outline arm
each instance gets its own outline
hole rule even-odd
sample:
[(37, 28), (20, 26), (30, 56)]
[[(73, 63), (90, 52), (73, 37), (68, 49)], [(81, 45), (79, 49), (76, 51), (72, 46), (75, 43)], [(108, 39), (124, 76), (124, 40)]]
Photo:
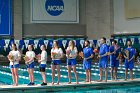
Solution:
[(95, 55), (91, 54), (92, 55), (87, 58), (83, 58), (87, 60), (93, 58), (93, 56)]
[[(66, 52), (66, 57), (69, 58), (69, 56)], [(70, 50), (69, 49), (69, 47), (67, 47), (66, 51)]]
[(53, 51), (53, 47), (51, 50), (51, 59), (52, 59), (55, 57), (52, 55)]
[(11, 51), (10, 51), (7, 57), (10, 62), (14, 61), (10, 59), (9, 56), (12, 55)]
[(129, 59), (129, 61), (133, 60), (135, 57), (136, 52), (137, 51), (133, 50), (133, 54), (132, 58)]
[(105, 47), (105, 51), (106, 53), (102, 55), (98, 56), (101, 58), (102, 57), (108, 56), (109, 52), (109, 49), (107, 45)]
[(120, 57), (121, 55), (121, 52), (119, 52), (119, 54), (117, 58), (116, 57), (117, 61)]
[(92, 49), (91, 48), (90, 53), (91, 55), (87, 58), (83, 58), (87, 60), (93, 58), (94, 54)]
[(72, 58), (76, 58), (78, 54), (78, 51), (76, 47), (74, 49), (74, 54), (71, 55), (70, 53), (70, 56)]
[(134, 54), (130, 60), (129, 58), (129, 61), (133, 60), (135, 57), (135, 56)]

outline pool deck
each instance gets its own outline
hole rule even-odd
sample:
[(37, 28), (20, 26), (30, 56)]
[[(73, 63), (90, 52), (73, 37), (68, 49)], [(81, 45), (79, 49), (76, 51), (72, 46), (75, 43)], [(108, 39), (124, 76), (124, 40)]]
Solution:
[(118, 81), (114, 81), (108, 80), (108, 82), (101, 82), (93, 81), (90, 83), (83, 82), (79, 82), (79, 84), (76, 84), (75, 82), (71, 84), (67, 84), (67, 82), (65, 83), (60, 83), (60, 85), (55, 85), (55, 84), (53, 85), (50, 83), (49, 82), (47, 86), (40, 86), (39, 84), (37, 85), (32, 86), (22, 85), (17, 86), (7, 85), (1, 85), (0, 88), (0, 93), (2, 92), (5, 93), (3, 92), (8, 93), (32, 93), (30, 92), (38, 93), (42, 91), (43, 92), (58, 92), (63, 90), (64, 91), (73, 91), (77, 89), (79, 90), (82, 89), (102, 89), (114, 87), (115, 89), (118, 86), (123, 86), (128, 85), (139, 84), (140, 86), (140, 79), (137, 79), (124, 81), (124, 79), (119, 79)]

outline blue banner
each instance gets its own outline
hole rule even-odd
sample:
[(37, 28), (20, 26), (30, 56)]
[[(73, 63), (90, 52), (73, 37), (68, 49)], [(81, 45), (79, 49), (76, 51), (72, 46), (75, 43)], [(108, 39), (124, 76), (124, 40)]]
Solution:
[(0, 36), (5, 36), (12, 35), (12, 0), (0, 0)]

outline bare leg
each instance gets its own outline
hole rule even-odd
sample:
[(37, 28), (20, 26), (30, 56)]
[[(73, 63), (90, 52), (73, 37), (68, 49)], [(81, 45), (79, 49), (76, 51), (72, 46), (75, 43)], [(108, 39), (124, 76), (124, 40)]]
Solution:
[(42, 78), (44, 83), (48, 83), (46, 81), (46, 73), (45, 72), (41, 72)]
[(67, 84), (71, 84), (71, 66), (68, 65), (68, 73), (69, 83)]
[(73, 70), (75, 75), (77, 85), (78, 84), (79, 84), (78, 80), (78, 76), (76, 70), (76, 66), (73, 66)]
[(28, 67), (27, 71), (28, 70), (30, 82), (32, 82), (31, 78), (30, 69)]
[(133, 71), (134, 70), (130, 69), (130, 79), (133, 80)]
[(31, 78), (31, 82), (34, 83), (34, 68), (30, 69)]
[(127, 80), (128, 73), (128, 69), (126, 67), (125, 72), (125, 80)]
[(58, 74), (58, 78), (57, 85), (59, 85), (60, 79), (60, 65), (56, 65), (57, 72)]
[(15, 75), (14, 73), (15, 77), (15, 86), (19, 85), (18, 84), (18, 68), (14, 68), (14, 71)]
[(89, 78), (89, 82), (91, 82), (91, 70), (89, 68), (88, 72)]
[(11, 68), (12, 77), (13, 81), (13, 85), (15, 85), (15, 80), (16, 82), (15, 77), (14, 68)]
[(108, 70), (109, 69), (105, 68), (105, 82), (107, 82), (108, 76)]
[(111, 67), (111, 79), (114, 80), (114, 76), (113, 73), (114, 69), (115, 68)]
[(100, 68), (100, 79), (97, 81), (100, 82), (102, 81), (102, 68)]
[(55, 65), (53, 65), (51, 66), (52, 72), (52, 86), (54, 83), (55, 71)]
[(117, 72), (118, 68), (116, 66), (115, 71), (115, 80), (117, 80)]
[(84, 70), (86, 71), (86, 82), (89, 82), (89, 77), (88, 70)]

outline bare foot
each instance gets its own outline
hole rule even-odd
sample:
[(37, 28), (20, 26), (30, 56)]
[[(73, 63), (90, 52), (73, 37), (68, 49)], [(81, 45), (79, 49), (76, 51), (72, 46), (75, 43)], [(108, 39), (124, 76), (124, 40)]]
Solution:
[(58, 81), (56, 85), (59, 85), (59, 83)]
[(88, 78), (87, 80), (86, 78), (85, 82), (89, 82)]
[(105, 82), (107, 82), (107, 80), (102, 81)]
[(68, 84), (71, 84), (71, 82), (68, 82)]
[(115, 79), (115, 81), (120, 81), (117, 79)]
[(18, 84), (13, 84), (13, 86), (18, 86)]
[(54, 85), (54, 82), (52, 82), (52, 85)]
[(133, 80), (133, 78), (130, 78), (130, 80)]
[(89, 81), (90, 84), (93, 82)]
[(76, 82), (76, 84), (79, 84), (79, 82)]
[(100, 80), (97, 80), (97, 82), (102, 82), (101, 78)]
[(124, 81), (127, 81), (127, 78), (125, 78)]

